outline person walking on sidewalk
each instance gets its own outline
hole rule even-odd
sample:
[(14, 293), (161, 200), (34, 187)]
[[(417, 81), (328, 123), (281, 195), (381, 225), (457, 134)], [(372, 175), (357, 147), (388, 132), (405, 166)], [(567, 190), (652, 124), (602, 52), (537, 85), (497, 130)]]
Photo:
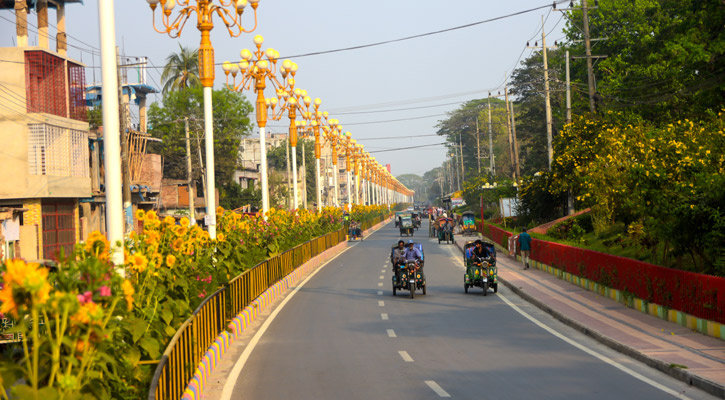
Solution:
[(517, 239), (522, 258), (522, 262), (524, 263), (525, 267), (524, 269), (529, 269), (529, 260), (531, 248), (531, 244), (532, 238), (527, 232), (525, 227), (522, 232)]

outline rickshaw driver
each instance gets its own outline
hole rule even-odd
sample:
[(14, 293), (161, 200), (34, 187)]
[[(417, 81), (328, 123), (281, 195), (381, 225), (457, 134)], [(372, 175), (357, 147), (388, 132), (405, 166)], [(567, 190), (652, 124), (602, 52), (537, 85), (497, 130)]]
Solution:
[(419, 250), (415, 248), (413, 240), (409, 240), (408, 246), (405, 250), (404, 256), (406, 261), (416, 261), (416, 269), (421, 268), (420, 261), (422, 260), (422, 256)]
[(475, 256), (480, 259), (484, 259), (490, 257), (490, 254), (488, 250), (483, 244), (481, 240), (477, 240), (475, 243), (475, 246), (472, 252), (472, 255)]

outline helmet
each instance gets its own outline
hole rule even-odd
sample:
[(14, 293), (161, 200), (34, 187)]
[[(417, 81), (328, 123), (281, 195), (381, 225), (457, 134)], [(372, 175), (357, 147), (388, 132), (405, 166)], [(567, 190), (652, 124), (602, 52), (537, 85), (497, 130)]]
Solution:
[(414, 244), (414, 242), (412, 239), (408, 241), (409, 246), (410, 244)]

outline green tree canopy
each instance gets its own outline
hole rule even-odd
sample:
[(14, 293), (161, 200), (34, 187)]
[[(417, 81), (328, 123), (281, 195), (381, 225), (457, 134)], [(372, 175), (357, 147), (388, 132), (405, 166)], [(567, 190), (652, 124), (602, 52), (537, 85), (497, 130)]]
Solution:
[[(203, 152), (204, 138), (203, 97), (201, 86), (167, 93), (160, 104), (155, 102), (149, 108), (149, 131), (153, 137), (162, 139), (163, 143), (152, 143), (151, 150), (161, 154), (163, 158), (165, 178), (186, 179), (186, 143), (184, 129), (184, 121), (188, 118), (191, 142), (193, 173), (194, 179), (200, 179), (201, 173), (199, 166), (205, 163), (198, 158), (200, 144)], [(216, 180), (220, 186), (231, 181), (239, 161), (238, 155), (241, 139), (250, 134), (252, 127), (249, 116), (253, 109), (251, 105), (241, 93), (224, 89), (213, 91), (213, 98), (215, 173)]]
[(163, 85), (162, 92), (165, 94), (171, 91), (175, 91), (190, 87), (196, 87), (200, 86), (198, 58), (198, 50), (184, 47), (179, 44), (179, 53), (173, 53), (168, 56), (166, 60), (166, 64), (161, 75), (161, 80)]

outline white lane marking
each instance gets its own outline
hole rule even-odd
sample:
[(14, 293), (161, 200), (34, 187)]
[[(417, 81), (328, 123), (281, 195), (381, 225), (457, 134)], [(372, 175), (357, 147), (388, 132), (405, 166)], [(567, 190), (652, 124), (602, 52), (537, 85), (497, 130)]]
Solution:
[(385, 269), (382, 269), (381, 272), (382, 273), (384, 274), (385, 273)]
[(381, 307), (384, 307), (384, 301), (378, 301), (378, 305)]
[(380, 281), (378, 284), (378, 287), (382, 287), (383, 285), (382, 281), (381, 283)]
[(384, 320), (388, 320), (389, 318), (387, 313), (381, 313), (381, 319)]
[(382, 275), (378, 278), (382, 280), (383, 278), (384, 280), (384, 275)]
[(386, 329), (388, 337), (392, 338), (396, 338), (397, 336), (393, 329)]
[(379, 290), (377, 293), (377, 295), (383, 295), (383, 291)]
[(692, 399), (678, 392), (658, 383), (619, 363), (606, 356), (601, 354), (578, 343), (551, 328), (524, 311), (509, 300), (504, 296), (499, 293), (498, 296), (508, 305), (520, 314), (538, 326), (560, 339), (588, 354), (630, 375), (635, 378), (677, 398), (690, 400)]
[(408, 351), (398, 351), (399, 354), (405, 362), (414, 362), (414, 361), (411, 356), (406, 352)]
[(435, 393), (439, 395), (439, 397), (446, 398), (447, 398), (451, 397), (449, 393), (448, 393), (434, 381), (425, 381), (426, 385), (432, 389)]
[(233, 390), (246, 363), (259, 341), (276, 317), (284, 307), (305, 284), (327, 265), (341, 255), (345, 253), (345, 251), (352, 247), (348, 247), (324, 263), (291, 291), (289, 295), (283, 299), (277, 307), (273, 310), (260, 328), (250, 341), (230, 372), (224, 385), (220, 400), (230, 400), (232, 395)]

